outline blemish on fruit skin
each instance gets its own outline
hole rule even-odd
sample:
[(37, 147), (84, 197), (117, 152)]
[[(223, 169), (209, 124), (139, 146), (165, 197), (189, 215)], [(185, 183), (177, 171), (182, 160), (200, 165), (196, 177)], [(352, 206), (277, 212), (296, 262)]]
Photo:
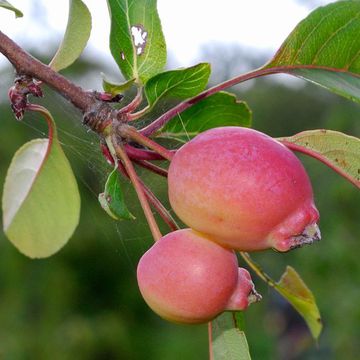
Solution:
[(142, 25), (133, 25), (131, 28), (131, 32), (133, 40), (134, 45), (136, 49), (136, 54), (139, 56), (144, 52), (147, 41), (148, 32), (146, 31)]
[(125, 60), (125, 56), (124, 52), (121, 52), (120, 55), (121, 59), (124, 60)]

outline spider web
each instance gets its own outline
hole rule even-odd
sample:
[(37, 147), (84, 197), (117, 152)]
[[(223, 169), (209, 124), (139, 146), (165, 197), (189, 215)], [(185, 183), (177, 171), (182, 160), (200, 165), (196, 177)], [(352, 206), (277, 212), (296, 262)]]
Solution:
[[(71, 164), (79, 186), (82, 199), (82, 214), (85, 210), (92, 217), (96, 231), (101, 232), (102, 241), (115, 251), (125, 260), (135, 273), (139, 257), (152, 245), (152, 237), (134, 191), (129, 181), (123, 180), (122, 185), (127, 205), (137, 219), (130, 221), (114, 221), (102, 210), (97, 197), (103, 190), (108, 175), (112, 169), (103, 156), (100, 149), (98, 136), (81, 124), (81, 114), (64, 100), (57, 95), (46, 95), (44, 104), (50, 111), (56, 122), (59, 140)], [(168, 210), (170, 209), (167, 199), (167, 193), (166, 180), (144, 169), (136, 167), (137, 173), (148, 186), (157, 194)], [(30, 138), (47, 137), (47, 128), (45, 123), (37, 113), (28, 112), (20, 125), (26, 128)], [(170, 230), (153, 210), (163, 235)], [(171, 148), (175, 148), (178, 144), (174, 142), (169, 144)], [(88, 200), (93, 204), (88, 207)], [(139, 121), (138, 126), (145, 125)], [(82, 216), (79, 223), (81, 228)], [(166, 111), (163, 107), (160, 111)], [(71, 244), (70, 240), (67, 246)]]

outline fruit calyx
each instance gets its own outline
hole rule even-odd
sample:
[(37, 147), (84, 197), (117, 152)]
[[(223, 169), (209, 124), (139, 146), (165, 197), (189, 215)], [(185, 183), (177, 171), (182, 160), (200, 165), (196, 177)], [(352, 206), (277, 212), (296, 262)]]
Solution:
[(255, 290), (255, 286), (248, 271), (246, 269), (238, 267), (238, 275), (237, 284), (234, 291), (229, 300), (225, 308), (226, 311), (242, 311), (246, 309), (250, 304), (260, 301), (263, 297)]
[(299, 235), (293, 236), (290, 241), (290, 250), (294, 249), (299, 248), (305, 245), (310, 245), (315, 242), (321, 240), (321, 233), (319, 228), (317, 224), (315, 223), (309, 225), (305, 227), (304, 231)]

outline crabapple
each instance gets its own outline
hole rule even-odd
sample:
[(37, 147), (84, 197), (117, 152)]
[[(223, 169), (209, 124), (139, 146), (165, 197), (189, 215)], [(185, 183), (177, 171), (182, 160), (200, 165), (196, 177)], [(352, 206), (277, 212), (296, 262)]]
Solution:
[(306, 172), (298, 158), (286, 147), (274, 139), (253, 129), (237, 127), (222, 127), (212, 129), (200, 134), (179, 149), (174, 156), (169, 168), (168, 178), (170, 203), (174, 211), (186, 225), (200, 232), (207, 234), (218, 243), (229, 248), (244, 251), (254, 251), (273, 248), (279, 251), (286, 251), (320, 239), (320, 233), (316, 223), (320, 216), (314, 204), (312, 188)]
[(184, 229), (169, 233), (156, 242), (140, 259), (137, 270), (137, 276), (139, 288), (144, 299), (153, 310), (162, 317), (173, 322), (184, 323), (200, 323), (209, 321), (225, 310), (244, 310), (252, 302), (259, 300), (260, 296), (256, 293), (248, 271), (238, 267), (237, 258), (233, 251), (222, 247), (209, 239), (204, 235), (190, 229)]

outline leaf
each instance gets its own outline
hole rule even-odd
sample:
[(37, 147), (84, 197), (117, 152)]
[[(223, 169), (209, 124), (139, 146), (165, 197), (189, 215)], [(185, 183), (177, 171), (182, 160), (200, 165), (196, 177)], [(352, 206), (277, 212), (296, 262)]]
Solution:
[(340, 132), (329, 130), (311, 130), (307, 131), (301, 132), (293, 136), (280, 138), (278, 140), (293, 150), (302, 152), (315, 158), (321, 161), (347, 179), (360, 189), (360, 139), (355, 137), (344, 134)]
[(316, 340), (319, 336), (322, 329), (322, 324), (320, 314), (314, 297), (312, 293), (298, 274), (291, 266), (287, 266), (286, 270), (281, 277), (279, 282), (274, 284), (275, 289), (283, 296), (286, 298), (305, 320), (311, 332), (312, 335)]
[(137, 83), (144, 83), (150, 78), (160, 72), (161, 72), (166, 62), (166, 46), (156, 6), (157, 0), (107, 0), (111, 19), (110, 42), (110, 50), (124, 77), (128, 80), (135, 78)]
[(0, 7), (13, 11), (15, 13), (15, 17), (17, 18), (19, 17), (23, 17), (23, 13), (8, 2), (9, 1), (4, 0), (0, 0)]
[(200, 101), (175, 117), (162, 129), (160, 136), (163, 136), (185, 142), (192, 138), (202, 131), (221, 126), (240, 126), (249, 127), (251, 124), (252, 113), (245, 102), (237, 100), (235, 95), (225, 92), (219, 92)]
[(203, 90), (204, 90), (208, 82), (210, 74), (210, 64), (205, 63), (201, 63), (188, 68), (168, 71), (158, 74), (148, 80), (145, 86), (145, 94), (147, 98), (149, 106), (152, 107), (162, 98), (166, 97), (171, 98), (184, 99), (195, 96)]
[(90, 36), (91, 28), (91, 15), (86, 5), (80, 0), (69, 0), (69, 12), (68, 21), (64, 37), (57, 51), (49, 65), (54, 71), (59, 71), (69, 66), (80, 56), (86, 45)]
[(279, 72), (283, 72), (303, 78), (324, 87), (329, 90), (360, 103), (360, 1), (355, 1), (340, 1), (318, 8), (302, 21), (297, 26), (287, 38), (273, 58), (264, 68), (277, 68)]
[(62, 149), (58, 140), (54, 123), (51, 126), (49, 139), (36, 139), (25, 144), (17, 151), (8, 170), (4, 186), (2, 203), (4, 231), (11, 242), (24, 254), (32, 258), (42, 258), (50, 256), (64, 246), (73, 233), (79, 221), (80, 209), (80, 197), (76, 181), (69, 163)]
[(279, 282), (276, 282), (261, 269), (261, 267), (252, 260), (248, 253), (240, 252), (240, 254), (246, 262), (255, 272), (259, 277), (276, 290), (292, 305), (305, 320), (314, 338), (317, 339), (321, 333), (322, 325), (320, 314), (314, 297), (312, 293), (298, 274), (292, 267), (288, 266), (287, 267)]
[(214, 360), (250, 360), (251, 358), (248, 345), (245, 334), (239, 327), (239, 323), (236, 318), (236, 313), (224, 312), (211, 322), (211, 334), (212, 342), (210, 348), (211, 354), (210, 358)]
[(116, 220), (132, 220), (136, 218), (129, 212), (126, 206), (123, 193), (120, 184), (120, 177), (116, 167), (110, 174), (105, 185), (105, 189), (104, 193), (99, 194), (99, 201), (104, 210), (113, 218)]
[(342, 72), (337, 72), (320, 69), (295, 69), (291, 71), (291, 75), (294, 75), (298, 77), (311, 82), (346, 98), (356, 102), (360, 102), (360, 78), (358, 74)]
[(104, 74), (102, 74), (103, 78), (102, 86), (103, 86), (104, 91), (113, 95), (123, 94), (125, 91), (131, 88), (135, 81), (135, 79), (132, 79), (123, 83), (119, 84), (113, 83), (106, 79)]

